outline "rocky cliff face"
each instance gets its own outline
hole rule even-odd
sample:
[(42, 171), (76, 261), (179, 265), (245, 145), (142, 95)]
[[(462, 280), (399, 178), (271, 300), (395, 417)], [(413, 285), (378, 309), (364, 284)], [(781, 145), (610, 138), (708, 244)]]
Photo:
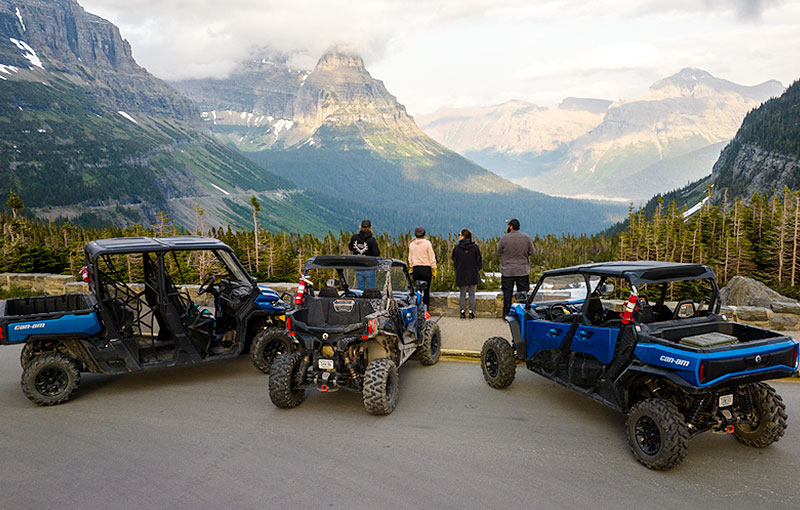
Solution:
[(711, 179), (715, 190), (714, 201), (722, 200), (723, 190), (727, 189), (729, 198), (735, 196), (748, 201), (755, 192), (766, 195), (786, 187), (792, 190), (800, 189), (800, 95), (800, 81), (796, 81), (779, 97), (769, 100), (746, 116), (735, 136), (725, 148), (714, 166)]
[[(172, 82), (172, 86), (196, 103), (209, 117), (214, 110), (220, 115), (224, 112), (231, 112), (227, 115), (247, 113), (257, 117), (280, 119), (292, 119), (293, 113), (292, 108), (300, 86), (311, 71), (293, 68), (288, 65), (286, 55), (271, 54), (262, 58), (244, 62), (239, 69), (226, 78), (195, 79)], [(238, 121), (232, 118), (219, 123), (247, 125), (247, 120)]]
[(289, 182), (261, 168), (213, 137), (201, 118), (199, 109), (189, 100), (136, 64), (129, 46), (112, 23), (85, 12), (74, 0), (0, 0), (0, 182), (22, 196), (28, 213), (53, 219), (64, 218), (81, 224), (152, 224), (158, 211), (166, 211), (178, 223), (192, 229), (197, 223), (195, 206), (202, 204), (206, 226), (244, 225), (253, 222), (248, 200), (255, 194), (262, 203), (261, 224), (268, 228), (323, 233), (355, 220), (319, 206)]
[(0, 3), (0, 32), (4, 36), (0, 41), (0, 54), (7, 65), (25, 66), (24, 58), (20, 57), (19, 47), (11, 39), (24, 42), (42, 61), (42, 68), (70, 76), (71, 80), (82, 85), (104, 105), (117, 110), (169, 116), (190, 123), (199, 123), (199, 113), (197, 107), (162, 81), (151, 75), (134, 61), (129, 43), (122, 38), (117, 27), (104, 19), (88, 13), (74, 0), (5, 0)]

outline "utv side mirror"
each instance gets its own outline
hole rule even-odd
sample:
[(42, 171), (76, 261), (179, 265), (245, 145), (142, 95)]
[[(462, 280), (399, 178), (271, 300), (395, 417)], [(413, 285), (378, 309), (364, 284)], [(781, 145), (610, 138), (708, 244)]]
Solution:
[(523, 292), (516, 292), (514, 296), (515, 301), (520, 302), (526, 302), (527, 300), (527, 293)]
[(418, 290), (423, 291), (428, 289), (428, 284), (426, 281), (418, 280), (416, 281), (415, 282), (415, 288)]

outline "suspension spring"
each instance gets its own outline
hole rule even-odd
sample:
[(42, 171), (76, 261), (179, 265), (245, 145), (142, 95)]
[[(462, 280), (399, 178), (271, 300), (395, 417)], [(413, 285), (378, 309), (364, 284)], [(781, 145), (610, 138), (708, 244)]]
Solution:
[(752, 416), (753, 410), (753, 404), (750, 385), (746, 385), (740, 393), (741, 398), (742, 396), (741, 408), (744, 415), (749, 417)]
[(360, 379), (355, 372), (353, 365), (351, 361), (347, 355), (344, 355), (344, 362), (347, 367), (352, 379), (360, 389), (362, 387), (362, 383), (361, 383)]

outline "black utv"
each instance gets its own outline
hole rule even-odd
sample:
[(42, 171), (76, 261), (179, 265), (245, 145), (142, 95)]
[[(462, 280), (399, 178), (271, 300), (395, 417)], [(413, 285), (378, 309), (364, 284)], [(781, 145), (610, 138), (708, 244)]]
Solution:
[[(356, 255), (330, 255), (311, 258), (305, 264), (304, 281), (313, 282), (313, 272), (334, 276), (314, 295), (313, 286), (309, 285), (292, 312), (287, 314), (286, 325), (289, 335), (300, 341), (301, 351), (282, 355), (275, 359), (269, 383), (270, 398), (275, 405), (282, 408), (294, 408), (302, 402), (307, 388), (329, 393), (340, 389), (361, 393), (367, 413), (378, 415), (389, 415), (397, 405), (399, 387), (398, 368), (415, 354), (423, 365), (432, 365), (439, 362), (441, 335), (438, 325), (428, 319), (421, 292), (426, 282), (420, 282), (414, 287), (405, 263), (398, 260)], [(352, 285), (357, 282), (375, 282), (375, 287), (359, 289)]]

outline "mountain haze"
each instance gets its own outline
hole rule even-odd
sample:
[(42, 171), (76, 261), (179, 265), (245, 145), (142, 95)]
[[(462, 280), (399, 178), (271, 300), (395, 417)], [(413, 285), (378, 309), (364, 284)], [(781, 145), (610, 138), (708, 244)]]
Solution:
[[(559, 196), (605, 198), (626, 201), (640, 201), (658, 193), (677, 188), (708, 175), (723, 146), (735, 133), (747, 112), (769, 98), (780, 94), (784, 87), (774, 79), (755, 86), (744, 86), (719, 78), (699, 69), (685, 68), (674, 75), (655, 82), (646, 94), (635, 99), (608, 104), (567, 99), (556, 109), (539, 109), (540, 124), (515, 140), (498, 142), (492, 133), (525, 133), (513, 127), (531, 115), (525, 111), (511, 112), (505, 117), (484, 118), (479, 109), (461, 110), (461, 118), (454, 116), (447, 126), (452, 133), (467, 133), (456, 146), (459, 151), (529, 188)], [(564, 130), (564, 116), (556, 116), (563, 108), (572, 113), (583, 109), (595, 112), (593, 117), (587, 116), (581, 130)], [(434, 118), (426, 118), (425, 130), (435, 136), (443, 119), (434, 114)], [(542, 135), (551, 140), (549, 144), (537, 143)], [(480, 130), (470, 130), (469, 126), (479, 126)]]
[(498, 172), (506, 178), (515, 179), (532, 176), (547, 170), (549, 161), (564, 148), (564, 144), (579, 137), (601, 123), (611, 101), (592, 99), (566, 98), (556, 109), (543, 107), (527, 102), (514, 100), (498, 105), (483, 107), (442, 108), (431, 114), (417, 116), (417, 120), (424, 132), (439, 142), (478, 163)]
[[(265, 168), (302, 186), (355, 202), (383, 228), (404, 232), (420, 222), (433, 232), (452, 232), (467, 226), (484, 235), (495, 234), (504, 228), (503, 219), (517, 215), (531, 232), (595, 232), (625, 212), (619, 206), (554, 198), (524, 189), (460, 156), (426, 135), (381, 81), (371, 77), (359, 56), (336, 48), (322, 56), (313, 70), (291, 74), (279, 58), (263, 58), (247, 64), (226, 79), (178, 81), (173, 85), (206, 108), (217, 100), (220, 107), (206, 110), (203, 114), (217, 136), (238, 148)], [(254, 85), (248, 97), (246, 93), (237, 101), (242, 111), (220, 108), (232, 104), (220, 101), (227, 91), (236, 90), (244, 77)], [(263, 96), (276, 97), (278, 89), (290, 103), (261, 109)]]

